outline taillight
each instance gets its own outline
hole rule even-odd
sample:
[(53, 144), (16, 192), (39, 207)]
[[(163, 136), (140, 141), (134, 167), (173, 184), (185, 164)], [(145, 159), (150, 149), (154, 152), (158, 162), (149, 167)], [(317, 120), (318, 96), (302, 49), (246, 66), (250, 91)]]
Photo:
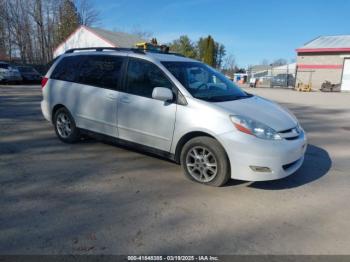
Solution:
[(41, 83), (41, 87), (44, 88), (48, 80), (48, 78), (47, 77), (43, 77)]

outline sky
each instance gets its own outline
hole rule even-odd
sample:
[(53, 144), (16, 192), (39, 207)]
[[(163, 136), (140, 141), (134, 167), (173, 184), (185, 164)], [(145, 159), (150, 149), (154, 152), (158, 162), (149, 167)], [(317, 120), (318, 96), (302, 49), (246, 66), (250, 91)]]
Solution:
[(161, 43), (167, 43), (185, 34), (195, 41), (200, 37), (210, 35), (217, 41), (225, 45), (228, 54), (233, 54), (238, 65), (242, 67), (261, 63), (265, 59), (271, 62), (279, 58), (283, 58), (290, 61), (296, 57), (295, 49), (321, 35), (329, 35), (350, 34), (350, 0), (251, 0), (247, 1), (239, 0), (125, 0), (91, 0), (96, 8), (100, 11), (101, 20), (98, 26), (106, 29), (130, 32), (137, 30), (150, 32)]

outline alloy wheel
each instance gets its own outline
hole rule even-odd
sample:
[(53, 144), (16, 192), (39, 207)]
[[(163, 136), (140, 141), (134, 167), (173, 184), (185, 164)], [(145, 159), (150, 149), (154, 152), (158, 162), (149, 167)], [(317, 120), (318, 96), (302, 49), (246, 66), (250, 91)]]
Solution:
[(194, 179), (200, 182), (205, 183), (212, 181), (216, 176), (218, 172), (218, 168), (217, 161), (214, 155), (208, 148), (201, 146), (197, 146), (190, 149), (187, 154), (186, 159), (186, 166), (189, 173)]
[(66, 113), (62, 112), (57, 115), (56, 122), (57, 130), (59, 134), (62, 138), (66, 138), (70, 136), (72, 132), (72, 128), (70, 119), (68, 115)]

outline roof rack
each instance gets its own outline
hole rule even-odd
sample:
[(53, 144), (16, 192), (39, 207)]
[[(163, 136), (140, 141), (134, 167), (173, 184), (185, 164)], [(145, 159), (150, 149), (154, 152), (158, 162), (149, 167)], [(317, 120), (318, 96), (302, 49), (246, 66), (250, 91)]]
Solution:
[(159, 50), (152, 50), (137, 48), (127, 48), (109, 47), (89, 47), (85, 48), (76, 48), (68, 49), (64, 54), (73, 53), (76, 51), (90, 51), (88, 50), (100, 52), (105, 50), (120, 51), (127, 51), (141, 54), (145, 54), (146, 52), (150, 53), (154, 53), (165, 54), (174, 55), (184, 57), (183, 55), (177, 53), (169, 52), (163, 52)]
[(108, 47), (88, 47), (86, 48), (73, 48), (66, 51), (65, 50), (66, 55), (68, 53), (73, 53), (76, 51), (90, 51), (88, 50), (95, 51), (102, 51), (106, 50), (119, 51), (129, 51), (137, 53), (144, 53), (144, 50), (137, 48), (126, 48)]

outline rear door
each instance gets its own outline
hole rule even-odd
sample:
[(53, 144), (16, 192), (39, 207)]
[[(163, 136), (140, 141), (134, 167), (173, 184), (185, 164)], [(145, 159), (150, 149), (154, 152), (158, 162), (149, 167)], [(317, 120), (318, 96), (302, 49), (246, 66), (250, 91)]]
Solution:
[(124, 61), (124, 57), (109, 55), (76, 55), (64, 57), (53, 71), (50, 81), (53, 87), (50, 93), (50, 100), (52, 105), (63, 104), (72, 113), (78, 127), (81, 128), (116, 137), (118, 136), (117, 129), (117, 105), (118, 91), (121, 81), (121, 73)]
[(83, 57), (81, 62), (78, 79), (78, 82), (81, 87), (80, 89), (79, 100), (76, 111), (77, 121), (77, 126), (100, 133), (115, 137), (118, 137), (117, 126), (117, 104), (118, 92), (121, 81), (121, 73), (123, 66), (124, 58), (122, 57), (109, 55), (91, 55)]
[(120, 138), (165, 151), (169, 151), (171, 145), (175, 123), (176, 107), (176, 103), (156, 100), (152, 98), (152, 92), (155, 87), (165, 87), (174, 91), (174, 86), (161, 69), (154, 64), (142, 59), (129, 58), (126, 75), (125, 84), (125, 90), (119, 95), (118, 102), (118, 132)]

